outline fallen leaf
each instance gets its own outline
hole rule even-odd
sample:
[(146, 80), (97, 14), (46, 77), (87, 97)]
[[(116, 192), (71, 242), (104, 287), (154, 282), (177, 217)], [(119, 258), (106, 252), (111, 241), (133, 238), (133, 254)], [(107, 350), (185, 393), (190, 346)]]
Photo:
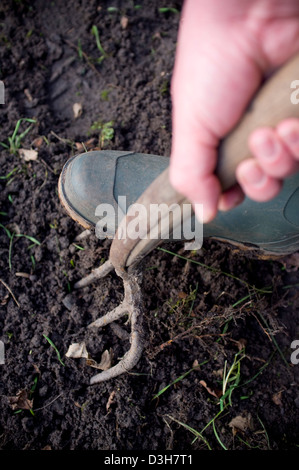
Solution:
[(0, 298), (0, 305), (4, 306), (5, 305), (6, 305), (9, 299), (9, 294), (6, 294), (4, 297)]
[(84, 358), (88, 359), (89, 356), (87, 351), (86, 346), (84, 342), (80, 342), (82, 343), (72, 343), (69, 347), (65, 355), (67, 356), (65, 357), (80, 358)]
[(299, 267), (299, 253), (297, 252), (295, 252), (279, 260), (282, 263), (288, 273), (289, 272), (297, 271)]
[(14, 232), (16, 234), (20, 234), (21, 232), (19, 225), (18, 225), (14, 222), (11, 223), (7, 225), (6, 224), (6, 228), (11, 232)]
[(239, 415), (235, 417), (230, 421), (229, 425), (233, 430), (233, 431), (235, 435), (237, 431), (241, 431), (244, 432), (248, 429), (253, 429), (252, 418), (250, 412), (247, 416), (243, 416)]
[(33, 140), (32, 145), (33, 146), (37, 148), (40, 148), (42, 146), (44, 139), (43, 141), (43, 137), (39, 136), (40, 137), (37, 137)]
[(82, 358), (86, 359), (86, 363), (88, 366), (102, 370), (107, 370), (111, 367), (112, 361), (112, 350), (105, 350), (102, 354), (100, 363), (98, 363), (93, 359), (92, 359), (87, 351), (85, 343), (81, 342), (82, 343), (72, 343), (69, 347), (66, 353), (66, 357), (77, 358)]
[(96, 145), (96, 140), (95, 138), (91, 138), (85, 142), (75, 142), (76, 147), (79, 152), (84, 151), (94, 149), (95, 143)]
[(197, 359), (195, 359), (192, 365), (192, 368), (195, 370), (199, 370), (200, 368), (200, 367), (199, 363)]
[(178, 297), (181, 299), (186, 299), (188, 296), (188, 294), (184, 293), (186, 292), (181, 291), (178, 293)]
[(17, 392), (16, 396), (14, 396), (8, 397), (8, 400), (12, 409), (14, 410), (19, 409), (28, 409), (26, 410), (32, 409), (33, 405), (33, 400), (28, 399), (28, 392), (24, 389)]
[[(161, 39), (161, 34), (160, 32), (156, 32), (153, 36), (153, 39)], [(161, 72), (161, 76), (165, 75), (165, 72)]]
[(87, 361), (87, 364), (92, 367), (95, 368), (103, 370), (107, 370), (111, 367), (112, 361), (112, 351), (105, 350), (102, 355), (101, 357), (101, 361), (102, 362), (98, 363), (92, 359), (89, 358)]
[(38, 152), (36, 150), (30, 149), (25, 149), (21, 148), (20, 150), (19, 148), (19, 153), (20, 157), (24, 159), (24, 161), (28, 162), (29, 161), (33, 161), (37, 160), (38, 156)]
[(128, 17), (124, 16), (123, 15), (120, 21), (121, 25), (121, 27), (124, 29), (126, 29), (128, 25), (129, 19), (128, 21)]
[(276, 393), (272, 396), (272, 400), (276, 405), (281, 406), (282, 406), (282, 391), (280, 391)]
[(81, 152), (82, 150), (83, 152), (84, 148), (83, 144), (79, 142), (75, 142), (75, 144), (77, 151)]
[(208, 391), (208, 393), (217, 398), (220, 398), (222, 394), (223, 393), (219, 390), (213, 390), (209, 387), (208, 387), (206, 382), (203, 380), (202, 379), (199, 383)]
[(76, 119), (82, 115), (83, 107), (82, 109), (82, 104), (80, 103), (75, 103), (73, 104), (73, 108), (74, 118)]
[(223, 376), (223, 368), (219, 368), (221, 369), (213, 370), (213, 375), (218, 378), (221, 378), (222, 380)]
[(240, 338), (237, 342), (238, 350), (241, 351), (245, 348), (247, 344), (247, 340), (243, 338)]

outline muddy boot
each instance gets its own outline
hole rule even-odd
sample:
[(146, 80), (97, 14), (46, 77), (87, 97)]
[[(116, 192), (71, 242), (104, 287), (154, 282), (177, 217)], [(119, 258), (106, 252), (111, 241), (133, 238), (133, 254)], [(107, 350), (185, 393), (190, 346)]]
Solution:
[[(105, 205), (111, 205), (110, 220), (108, 211), (105, 221), (106, 236), (113, 239), (122, 218), (132, 204), (136, 202), (153, 181), (167, 169), (169, 161), (167, 157), (116, 151), (92, 151), (70, 158), (64, 167), (59, 181), (59, 193), (61, 201), (69, 215), (85, 228), (95, 227), (100, 220), (100, 208), (105, 209)], [(237, 244), (245, 249), (256, 249), (265, 254), (280, 256), (292, 253), (299, 250), (299, 173), (286, 179), (282, 190), (276, 198), (266, 203), (259, 203), (246, 198), (241, 205), (227, 212), (219, 212), (218, 216), (210, 223), (203, 226), (203, 236), (224, 240), (233, 244)], [(192, 221), (190, 227), (195, 227)]]

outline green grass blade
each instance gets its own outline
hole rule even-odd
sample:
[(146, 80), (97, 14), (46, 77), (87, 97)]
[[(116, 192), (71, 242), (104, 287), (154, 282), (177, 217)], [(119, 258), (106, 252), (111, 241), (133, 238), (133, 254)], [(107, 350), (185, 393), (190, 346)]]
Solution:
[(93, 25), (91, 31), (92, 33), (95, 37), (98, 50), (99, 50), (104, 57), (107, 55), (102, 46), (100, 41), (98, 29), (96, 25)]
[(57, 348), (53, 342), (52, 342), (50, 338), (49, 338), (45, 335), (43, 333), (44, 338), (48, 341), (51, 346), (52, 346), (56, 353), (59, 361), (64, 367), (65, 365), (62, 360), (59, 352)]
[(9, 239), (11, 239), (12, 235), (10, 231), (2, 224), (0, 222), (0, 227), (4, 229)]
[(37, 245), (41, 245), (41, 244), (38, 240), (37, 241), (34, 237), (22, 234), (17, 234), (14, 236), (18, 237), (22, 237), (26, 238), (31, 241), (35, 244)]
[(215, 436), (217, 440), (221, 446), (224, 450), (228, 450), (227, 448), (222, 442), (220, 438), (216, 429), (215, 421), (214, 419), (212, 425)]
[(193, 371), (197, 369), (208, 362), (208, 360), (204, 361), (202, 363), (195, 367), (189, 370), (180, 376), (157, 393), (153, 398), (153, 399), (157, 398), (161, 395), (172, 386), (182, 380)]
[(159, 250), (169, 254), (177, 257), (183, 260), (191, 262), (211, 271), (216, 273), (217, 274), (221, 274), (240, 282), (248, 287), (252, 288), (256, 292), (268, 294), (272, 293), (272, 290), (269, 290), (269, 288), (265, 288), (261, 289), (257, 288), (256, 287), (251, 285), (242, 279), (237, 277), (232, 274), (213, 267), (192, 259), (183, 256), (176, 253), (170, 251), (161, 247), (157, 247), (157, 250)]

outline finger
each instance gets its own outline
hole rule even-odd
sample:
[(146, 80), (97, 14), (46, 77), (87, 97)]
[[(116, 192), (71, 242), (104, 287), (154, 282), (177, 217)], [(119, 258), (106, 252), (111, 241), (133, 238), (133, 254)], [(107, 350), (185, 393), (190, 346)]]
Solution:
[(268, 127), (259, 128), (250, 135), (248, 144), (252, 154), (257, 160), (261, 169), (269, 176), (274, 178), (283, 179), (296, 171), (298, 167), (298, 162), (293, 157), (289, 149), (281, 139), (275, 129)]
[(292, 118), (283, 121), (277, 126), (276, 130), (278, 135), (290, 152), (294, 158), (299, 161), (299, 119)]
[(278, 179), (272, 177), (265, 173), (256, 160), (254, 158), (245, 160), (238, 165), (236, 172), (237, 180), (245, 194), (251, 199), (260, 202), (265, 202), (270, 200), (278, 194), (282, 186), (282, 182)]
[[(201, 223), (208, 223), (216, 216), (219, 198), (221, 193), (221, 187), (218, 178), (214, 175), (212, 171), (208, 171), (209, 163), (212, 160), (216, 161), (216, 151), (203, 146), (199, 146), (196, 144), (182, 153), (174, 148), (172, 152), (170, 163), (170, 182), (177, 191), (185, 195), (192, 203), (196, 214)], [(196, 209), (202, 204), (202, 213)]]
[(242, 203), (244, 199), (244, 193), (239, 185), (235, 185), (235, 186), (226, 191), (221, 195), (219, 200), (218, 209), (221, 211), (227, 211), (232, 209)]

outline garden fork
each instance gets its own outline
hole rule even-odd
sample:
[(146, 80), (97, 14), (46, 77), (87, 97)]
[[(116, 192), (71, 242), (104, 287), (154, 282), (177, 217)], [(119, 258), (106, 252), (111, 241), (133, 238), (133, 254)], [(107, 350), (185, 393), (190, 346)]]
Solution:
[[(188, 200), (174, 189), (169, 182), (169, 171), (167, 166), (143, 191), (136, 203), (144, 208), (144, 234), (136, 238), (123, 236), (135, 215), (128, 213), (122, 219), (112, 242), (108, 261), (73, 286), (78, 289), (104, 277), (113, 270), (124, 282), (124, 298), (121, 304), (89, 325), (89, 328), (100, 328), (127, 315), (131, 325), (130, 348), (119, 362), (109, 369), (101, 372), (91, 378), (90, 383), (95, 384), (108, 380), (132, 369), (138, 362), (142, 353), (144, 338), (142, 322), (143, 314), (143, 306), (141, 288), (142, 275), (141, 262), (152, 250), (165, 241), (159, 220), (158, 237), (154, 238), (149, 237), (152, 227), (150, 217), (152, 204), (164, 205), (170, 209), (174, 205), (182, 209), (186, 204), (190, 206)], [(231, 232), (238, 232), (238, 225), (243, 220), (246, 234), (242, 239), (244, 248), (253, 240), (254, 247), (271, 256), (279, 256), (299, 250), (299, 176), (295, 175), (287, 184), (282, 196), (275, 199), (272, 205), (255, 203), (252, 210), (252, 201), (245, 202), (233, 213), (220, 215), (214, 224), (203, 227), (207, 236), (234, 242)], [(299, 117), (299, 105), (296, 98), (296, 79), (299, 79), (299, 56), (296, 56), (269, 79), (259, 91), (239, 124), (221, 144), (219, 151), (219, 161), (216, 172), (225, 191), (236, 183), (235, 172), (238, 163), (251, 156), (247, 144), (248, 137), (253, 130), (261, 126), (276, 126), (281, 120), (292, 117)], [(84, 220), (84, 203), (77, 212), (66, 195), (65, 186), (68, 176), (67, 171), (63, 170), (59, 180), (59, 195), (62, 203), (69, 215), (86, 228), (92, 225)], [(179, 210), (170, 217), (167, 211), (169, 235), (184, 224), (184, 210)], [(250, 207), (252, 216), (261, 218), (257, 223), (255, 218), (255, 228), (259, 227), (266, 240), (265, 244), (254, 241), (256, 236), (248, 207)], [(273, 227), (273, 218), (279, 231), (276, 241)], [(226, 235), (221, 233), (231, 226)], [(81, 159), (80, 155), (74, 159)]]

